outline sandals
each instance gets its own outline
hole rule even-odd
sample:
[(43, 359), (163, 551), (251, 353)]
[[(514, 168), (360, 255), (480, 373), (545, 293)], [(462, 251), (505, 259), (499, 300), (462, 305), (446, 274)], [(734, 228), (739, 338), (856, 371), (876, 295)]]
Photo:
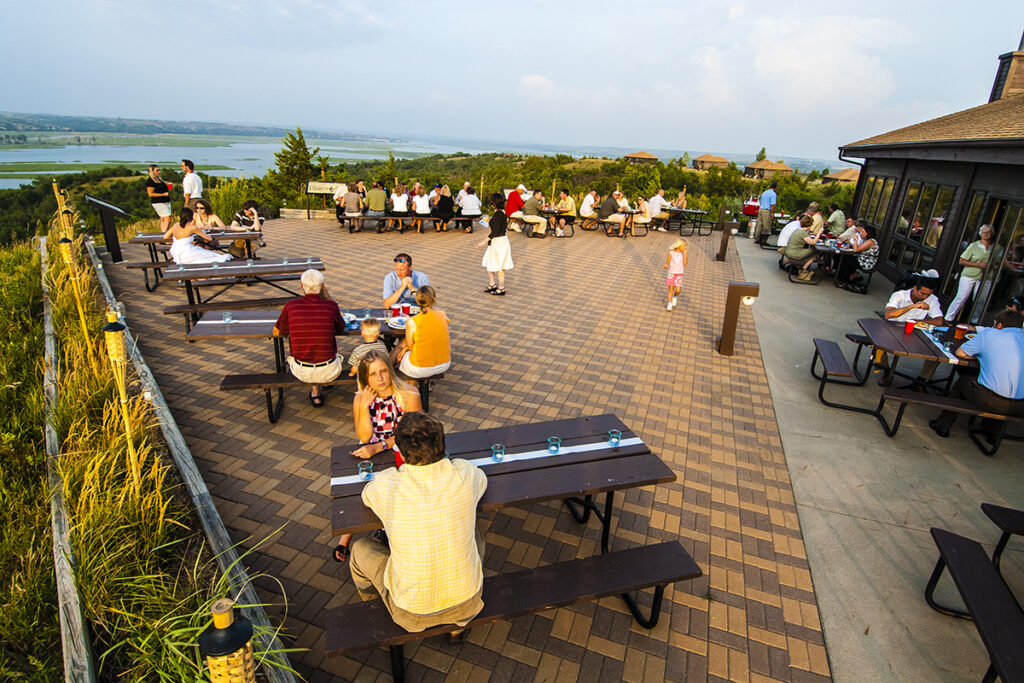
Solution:
[(348, 559), (350, 552), (349, 546), (342, 544), (338, 544), (334, 550), (332, 556), (335, 561), (339, 563), (345, 563)]
[(497, 285), (491, 285), (485, 289), (483, 293), (493, 294), (498, 289)]
[(322, 394), (314, 396), (311, 392), (309, 397), (311, 404), (316, 408), (322, 408), (324, 405), (324, 400)]
[(505, 296), (507, 291), (503, 288), (496, 288), (495, 290), (490, 292), (492, 295), (499, 296)]

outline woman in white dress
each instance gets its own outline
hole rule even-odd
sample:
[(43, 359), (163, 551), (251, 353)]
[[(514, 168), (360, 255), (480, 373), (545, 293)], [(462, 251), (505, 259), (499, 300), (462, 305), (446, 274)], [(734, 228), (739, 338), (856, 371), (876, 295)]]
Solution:
[[(505, 199), (501, 192), (490, 195), (489, 200), (495, 210), (488, 223), (489, 231), (488, 237), (477, 245), (478, 249), (487, 246), (481, 265), (487, 269), (490, 283), (485, 293), (503, 297), (506, 293), (505, 286), (505, 272), (514, 267), (511, 255), (510, 243), (506, 233), (507, 227), (507, 217), (504, 211)], [(497, 275), (497, 283), (494, 281)]]
[(179, 222), (164, 233), (164, 239), (173, 238), (170, 255), (176, 264), (217, 263), (228, 261), (232, 257), (228, 254), (207, 250), (193, 243), (196, 236), (206, 242), (213, 242), (211, 238), (201, 229), (197, 227), (193, 219), (194, 215), (192, 210), (184, 207), (179, 213)]

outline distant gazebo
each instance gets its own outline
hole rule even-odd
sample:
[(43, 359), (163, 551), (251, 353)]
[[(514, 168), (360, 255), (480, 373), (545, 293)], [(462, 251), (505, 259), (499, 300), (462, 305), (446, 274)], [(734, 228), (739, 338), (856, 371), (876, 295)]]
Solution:
[(775, 162), (768, 160), (762, 160), (747, 164), (744, 168), (744, 176), (757, 179), (768, 179), (777, 176), (787, 176), (793, 174), (794, 169), (782, 162)]
[(696, 170), (708, 170), (713, 167), (722, 168), (728, 167), (729, 161), (722, 157), (706, 153), (692, 160), (692, 167)]
[(856, 183), (860, 176), (858, 169), (846, 168), (826, 174), (821, 180), (822, 184), (843, 183)]
[(627, 162), (634, 163), (655, 163), (659, 158), (645, 151), (637, 152), (625, 155), (624, 158)]

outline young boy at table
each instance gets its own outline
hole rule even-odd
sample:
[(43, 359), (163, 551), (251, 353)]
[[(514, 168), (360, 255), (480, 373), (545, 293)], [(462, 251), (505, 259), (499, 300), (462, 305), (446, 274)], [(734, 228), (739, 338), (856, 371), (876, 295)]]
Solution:
[(351, 353), (348, 361), (351, 365), (350, 376), (356, 376), (359, 363), (366, 355), (372, 351), (379, 351), (387, 356), (388, 350), (385, 344), (379, 338), (381, 330), (381, 321), (376, 318), (366, 318), (360, 322), (360, 333), (363, 339), (364, 343), (356, 347)]

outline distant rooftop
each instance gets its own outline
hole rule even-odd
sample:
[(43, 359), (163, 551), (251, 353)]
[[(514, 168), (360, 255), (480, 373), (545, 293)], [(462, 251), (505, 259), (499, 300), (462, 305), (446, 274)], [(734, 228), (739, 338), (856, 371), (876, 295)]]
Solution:
[(845, 168), (830, 173), (824, 176), (825, 179), (841, 182), (844, 181), (856, 182), (859, 177), (859, 170), (852, 168)]
[(748, 164), (744, 167), (750, 169), (775, 170), (773, 171), (786, 170), (793, 171), (793, 169), (783, 162), (776, 162), (765, 159), (766, 160), (756, 161)]
[(718, 163), (728, 163), (728, 160), (722, 157), (713, 155), (706, 153), (694, 159), (694, 161), (698, 161)]
[(629, 154), (625, 155), (625, 158), (636, 158), (653, 160), (659, 158), (645, 151), (639, 151)]

